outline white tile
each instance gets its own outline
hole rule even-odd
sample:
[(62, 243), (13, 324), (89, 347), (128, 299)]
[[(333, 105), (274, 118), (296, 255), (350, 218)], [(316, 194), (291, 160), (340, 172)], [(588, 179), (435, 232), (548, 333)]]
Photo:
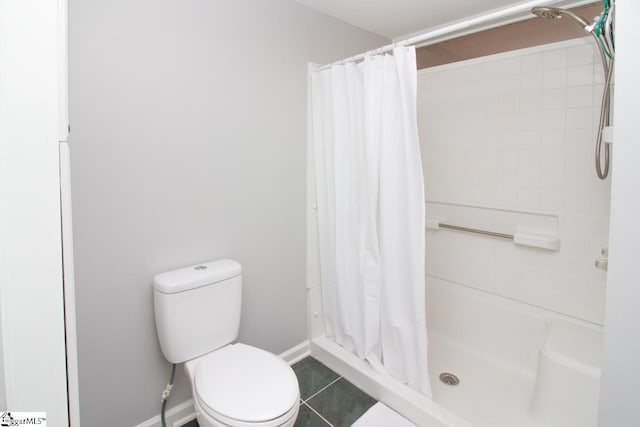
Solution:
[(590, 129), (567, 129), (566, 138), (566, 145), (568, 150), (579, 150), (588, 148), (595, 144), (595, 137), (594, 132)]
[(523, 73), (532, 73), (543, 70), (543, 53), (537, 53), (533, 54), (526, 55), (521, 57), (521, 69)]
[(557, 89), (566, 87), (567, 83), (567, 69), (565, 68), (556, 69), (544, 70), (543, 75), (543, 90)]
[(608, 217), (590, 217), (590, 224), (589, 235), (597, 238), (608, 239), (609, 235), (609, 223), (610, 221)]
[(591, 208), (593, 205), (593, 198), (589, 194), (582, 192), (569, 192), (565, 194), (564, 201), (563, 214), (584, 214), (586, 211), (593, 215), (598, 215), (591, 210)]
[(563, 68), (567, 67), (567, 50), (563, 48), (563, 49), (552, 50), (543, 53), (543, 68), (546, 70), (550, 69)]
[(597, 132), (599, 125), (601, 113), (601, 111), (600, 107), (596, 107), (598, 108), (592, 108), (592, 128)]
[(542, 107), (545, 109), (558, 109), (566, 107), (566, 101), (567, 93), (565, 88), (560, 89), (547, 90), (542, 93)]
[(509, 180), (499, 180), (502, 184), (498, 190), (495, 193), (493, 197), (493, 202), (497, 208), (508, 209), (513, 209), (516, 198), (517, 198), (518, 190), (516, 185), (510, 183), (515, 183), (515, 177), (513, 181)]
[(565, 160), (564, 151), (558, 150), (543, 150), (541, 153), (541, 169), (545, 171), (551, 171), (560, 172), (564, 170), (565, 166)]
[(593, 86), (578, 86), (568, 88), (566, 93), (567, 101), (566, 105), (568, 108), (585, 107), (591, 107), (593, 104)]
[(599, 107), (602, 102), (602, 93), (604, 90), (604, 85), (594, 85), (593, 88), (593, 98), (592, 105), (598, 105)]
[(519, 129), (524, 130), (536, 130), (541, 128), (541, 123), (542, 115), (541, 111), (524, 111), (519, 114)]
[(468, 80), (476, 82), (484, 78), (485, 78), (482, 71), (482, 64), (477, 64), (473, 65), (470, 65), (467, 70), (468, 72)]
[[(560, 225), (563, 236), (572, 236), (579, 237), (588, 235), (589, 225), (589, 216), (583, 213), (584, 214), (565, 215)], [(572, 251), (574, 253), (581, 253), (581, 251), (585, 250), (585, 246), (581, 240), (571, 238), (563, 239), (563, 246), (567, 246), (575, 242), (576, 246)]]
[(511, 170), (515, 171), (517, 167), (517, 152), (513, 150), (508, 150), (502, 149), (497, 151), (496, 155), (497, 161), (497, 169), (507, 170)]
[(484, 108), (489, 108), (499, 113), (504, 113), (515, 112), (519, 110), (520, 102), (520, 97), (517, 93), (512, 95), (501, 95), (494, 99), (493, 102), (489, 102)]
[(511, 132), (497, 131), (492, 133), (492, 137), (494, 141), (496, 149), (510, 149), (513, 136), (516, 132)]
[(539, 150), (541, 141), (541, 131), (537, 130), (531, 130), (527, 131), (521, 131), (517, 133), (514, 137), (512, 141), (511, 147), (515, 149), (522, 150)]
[(558, 129), (556, 130), (546, 130), (542, 131), (540, 138), (541, 144), (541, 149), (556, 150), (564, 150), (565, 146), (565, 133), (564, 129)]
[(519, 192), (517, 196), (517, 209), (527, 212), (539, 212), (541, 209), (541, 198), (542, 192), (538, 189), (528, 189), (527, 191)]
[(564, 171), (554, 171), (548, 170), (540, 173), (540, 188), (545, 192), (553, 191), (556, 192), (564, 192), (566, 188), (564, 177)]
[(565, 179), (567, 186), (567, 190), (570, 192), (586, 192), (590, 190), (590, 186), (592, 179), (592, 172), (568, 172), (568, 170), (565, 174)]
[(521, 192), (525, 194), (533, 190), (539, 190), (542, 184), (541, 177), (538, 171), (522, 170), (518, 170), (517, 177), (517, 183)]
[(517, 76), (512, 76), (508, 77), (500, 78), (496, 86), (496, 94), (518, 94), (520, 90), (520, 85), (521, 81), (520, 76), (516, 75)]
[[(610, 179), (600, 180), (596, 175), (595, 170), (595, 166), (593, 166), (593, 187), (592, 189), (594, 194), (600, 195), (609, 196), (611, 188), (611, 183)], [(592, 150), (592, 157), (595, 161), (595, 150)], [(608, 210), (608, 204), (607, 207)]]
[(586, 173), (590, 172), (593, 167), (592, 156), (592, 150), (573, 150), (570, 156), (567, 156), (566, 163), (566, 170), (570, 172), (581, 172)]
[(553, 214), (559, 214), (562, 208), (564, 194), (561, 192), (555, 191), (543, 191), (541, 195), (541, 200), (540, 207), (543, 212)]
[(567, 68), (567, 84), (569, 87), (574, 86), (592, 85), (594, 82), (594, 78), (593, 65), (584, 65)]
[(519, 56), (515, 58), (508, 58), (496, 61), (495, 64), (496, 67), (493, 71), (493, 76), (509, 76), (516, 75), (520, 74), (521, 70), (521, 60)]
[(605, 80), (605, 78), (604, 69), (600, 60), (597, 61), (597, 62), (593, 64), (594, 83), (597, 84), (604, 84)]
[(495, 74), (499, 71), (499, 66), (497, 61), (489, 61), (478, 64), (476, 70), (479, 74), (482, 80), (489, 80), (495, 78)]
[(566, 124), (566, 109), (556, 109), (554, 110), (544, 110), (542, 113), (542, 130), (553, 130), (564, 129)]
[(518, 169), (524, 171), (539, 171), (541, 162), (540, 157), (540, 150), (522, 150), (517, 152)]
[(520, 118), (518, 113), (503, 113), (499, 114), (488, 115), (484, 118), (487, 130), (494, 131), (508, 131), (517, 130), (519, 126)]
[(514, 190), (516, 190), (515, 184), (517, 180), (518, 174), (516, 169), (497, 169), (496, 176), (499, 181), (502, 182), (505, 187), (506, 188), (510, 187)]
[(573, 108), (566, 110), (566, 125), (567, 129), (589, 129), (593, 127), (593, 112), (592, 108)]
[(534, 92), (528, 92), (520, 94), (519, 103), (519, 107), (520, 111), (525, 111), (540, 110), (542, 107), (542, 93), (538, 91)]
[(421, 154), (422, 162), (425, 170), (432, 168), (437, 167), (439, 162), (440, 152), (436, 150), (431, 150), (424, 148), (427, 146), (423, 141), (421, 144), (421, 149), (422, 147)]
[(543, 89), (543, 74), (540, 70), (536, 72), (521, 74), (520, 79), (520, 91), (539, 91)]
[(444, 202), (448, 201), (449, 192), (448, 194), (449, 187), (445, 185), (432, 183), (427, 181), (425, 189), (425, 196), (427, 200), (434, 201), (439, 201)]
[(573, 66), (589, 64), (593, 63), (594, 55), (593, 43), (590, 39), (589, 42), (584, 45), (572, 47), (567, 49), (567, 63), (569, 66)]
[(590, 210), (591, 215), (595, 216), (604, 217), (608, 217), (610, 213), (610, 194), (605, 194), (603, 195), (593, 195), (589, 198), (589, 202), (588, 207)]

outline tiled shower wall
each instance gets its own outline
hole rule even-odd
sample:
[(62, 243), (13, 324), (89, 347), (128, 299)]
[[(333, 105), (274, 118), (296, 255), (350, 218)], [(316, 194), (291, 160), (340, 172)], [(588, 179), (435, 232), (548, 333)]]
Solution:
[(463, 219), (468, 206), (490, 208), (489, 212), (507, 212), (527, 218), (524, 213), (546, 214), (556, 220), (561, 249), (556, 252), (517, 246), (508, 241), (448, 231), (431, 231), (427, 233), (427, 274), (596, 323), (603, 324), (606, 274), (594, 268), (594, 261), (608, 241), (609, 180), (601, 181), (594, 175), (594, 148), (603, 84), (603, 72), (598, 52), (590, 38), (586, 38), (505, 53), (419, 71), (418, 115), (424, 167), (426, 196), (432, 207), (442, 203), (453, 205)]

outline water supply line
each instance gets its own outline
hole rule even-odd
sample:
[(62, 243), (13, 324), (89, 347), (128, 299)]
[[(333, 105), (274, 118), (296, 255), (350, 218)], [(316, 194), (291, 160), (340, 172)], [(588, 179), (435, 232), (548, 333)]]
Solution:
[(161, 409), (161, 421), (162, 427), (166, 427), (165, 413), (166, 409), (167, 400), (170, 395), (172, 389), (174, 384), (175, 372), (176, 368), (176, 364), (172, 364), (169, 381), (162, 393), (161, 400), (162, 404)]
[[(605, 78), (598, 129), (596, 137), (595, 162), (597, 176), (602, 180), (607, 178), (610, 168), (610, 145), (605, 142), (603, 150), (603, 130), (611, 124), (611, 87), (613, 72), (615, 51), (614, 38), (614, 0), (603, 0), (603, 9), (600, 15), (594, 18), (592, 24), (568, 10), (551, 7), (535, 7), (531, 9), (532, 13), (539, 17), (547, 19), (560, 19), (565, 16), (593, 36), (599, 51), (604, 71)], [(604, 163), (601, 159), (604, 150)]]

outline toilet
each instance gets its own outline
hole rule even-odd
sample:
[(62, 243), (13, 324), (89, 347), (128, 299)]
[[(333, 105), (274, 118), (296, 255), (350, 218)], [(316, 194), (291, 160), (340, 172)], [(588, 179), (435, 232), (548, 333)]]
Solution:
[(294, 425), (299, 409), (299, 388), (296, 376), (290, 366), (277, 356), (264, 350), (240, 343), (232, 343), (237, 339), (240, 323), (242, 286), (241, 265), (236, 261), (224, 259), (166, 272), (155, 276), (153, 281), (155, 314), (158, 338), (165, 358), (172, 363), (183, 363), (191, 388), (198, 422), (201, 427), (287, 427)]

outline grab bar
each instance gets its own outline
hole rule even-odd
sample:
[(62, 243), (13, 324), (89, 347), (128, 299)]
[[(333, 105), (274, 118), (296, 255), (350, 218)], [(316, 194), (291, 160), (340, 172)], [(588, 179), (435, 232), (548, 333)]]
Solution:
[(466, 232), (484, 235), (513, 240), (515, 236), (512, 234), (508, 234), (478, 229), (460, 226), (450, 224), (442, 223), (438, 223), (438, 227), (449, 229)]
[(467, 227), (446, 223), (437, 218), (428, 217), (425, 224), (427, 229), (438, 230), (447, 229), (488, 236), (511, 240), (517, 245), (534, 247), (554, 251), (560, 250), (560, 240), (556, 234), (552, 234), (529, 231), (517, 231), (513, 234), (502, 233), (481, 229)]

